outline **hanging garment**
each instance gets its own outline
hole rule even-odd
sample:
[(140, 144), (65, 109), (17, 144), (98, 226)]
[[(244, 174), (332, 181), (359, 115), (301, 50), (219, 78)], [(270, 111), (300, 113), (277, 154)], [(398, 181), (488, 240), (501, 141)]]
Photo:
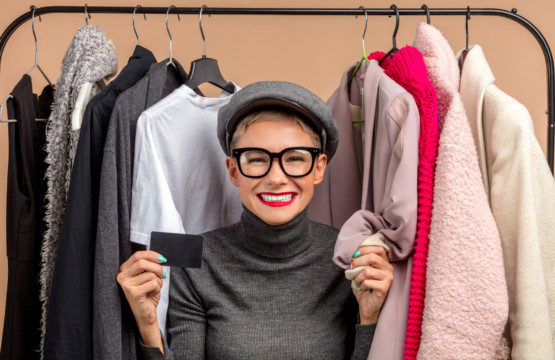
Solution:
[(119, 271), (119, 266), (131, 256), (133, 251), (129, 238), (129, 223), (130, 219), (133, 164), (136, 124), (141, 113), (169, 94), (186, 81), (187, 75), (180, 64), (174, 59), (176, 67), (166, 66), (167, 60), (152, 65), (147, 74), (132, 87), (120, 94), (115, 103), (109, 125), (104, 148), (100, 181), (97, 233), (94, 269), (93, 336), (93, 353), (95, 359), (115, 360), (136, 358), (135, 320), (120, 288), (115, 280)]
[(357, 64), (352, 64), (343, 75), (340, 86), (328, 101), (342, 137), (334, 161), (330, 164), (328, 184), (331, 197), (332, 216), (335, 211), (334, 197), (345, 191), (352, 192), (350, 182), (358, 179), (357, 159), (352, 141), (351, 106), (358, 106), (365, 121), (364, 165), (362, 191), (358, 206), (361, 210), (354, 213), (343, 225), (338, 237), (334, 253), (334, 262), (346, 270), (354, 253), (363, 243), (369, 241), (374, 244), (386, 244), (389, 248), (388, 255), (394, 269), (394, 281), (381, 311), (370, 353), (369, 359), (399, 359), (403, 357), (404, 341), (406, 328), (412, 259), (411, 255), (415, 238), (417, 217), (417, 167), (418, 163), (419, 113), (413, 97), (384, 73), (375, 59), (363, 64), (349, 85), (348, 78)]
[(414, 45), (423, 54), (431, 82), (436, 89), (438, 98), (438, 116), (440, 136), (434, 183), (433, 207), (428, 258), (425, 306), (423, 316), (421, 345), (418, 354), (419, 359), (492, 359), (499, 343), (508, 314), (508, 301), (501, 246), (498, 231), (489, 206), (480, 173), (475, 146), (458, 90), (459, 82), (459, 68), (454, 55), (446, 39), (433, 26), (423, 23), (418, 26)]
[[(229, 180), (229, 175), (225, 165), (226, 155), (222, 152), (216, 133), (218, 110), (230, 101), (232, 94), (222, 90), (220, 98), (209, 98), (198, 95), (187, 86), (183, 85), (159, 102), (143, 112), (137, 123), (134, 163), (130, 236), (132, 242), (145, 245), (149, 248), (151, 231), (178, 233), (199, 234), (238, 222), (242, 211), (241, 201), (237, 189)], [(157, 307), (158, 321), (164, 335), (171, 275), (169, 266), (162, 266), (167, 276), (163, 281), (160, 300)], [(240, 89), (235, 85), (235, 94)]]
[[(46, 130), (46, 149), (47, 153), (46, 162), (48, 166), (46, 173), (47, 184), (46, 207), (46, 218), (47, 228), (41, 250), (40, 297), (43, 302), (42, 311), (42, 340), (44, 340), (52, 276), (53, 275), (57, 251), (73, 160), (73, 156), (77, 144), (79, 132), (71, 130), (70, 115), (81, 85), (86, 82), (95, 82), (117, 72), (117, 58), (112, 44), (100, 28), (95, 26), (88, 25), (80, 28), (74, 37), (63, 59), (61, 74), (56, 84), (55, 103)], [(91, 91), (92, 97), (101, 89), (96, 84)]]
[(44, 350), (44, 359), (57, 359), (67, 357), (77, 359), (93, 359), (93, 287), (94, 259), (100, 176), (104, 144), (112, 111), (118, 95), (133, 85), (144, 76), (155, 61), (154, 55), (147, 49), (137, 46), (128, 63), (114, 80), (88, 103), (81, 129), (73, 166), (72, 173), (53, 278), (48, 313), (48, 319)]
[[(405, 341), (404, 360), (415, 359), (420, 345), (422, 318), (424, 306), (426, 279), (426, 268), (429, 240), (429, 235), (432, 211), (433, 182), (439, 137), (437, 114), (437, 97), (435, 89), (430, 82), (422, 54), (415, 47), (405, 46), (396, 53), (393, 59), (387, 57), (380, 66), (385, 69), (385, 73), (412, 95), (417, 105), (420, 117), (419, 157), (418, 168), (418, 217), (413, 259), (407, 325)], [(382, 51), (370, 54), (369, 59), (381, 60), (385, 55)]]
[(494, 85), (495, 79), (480, 45), (474, 45), (466, 56), (461, 76), (460, 91), (477, 149), (482, 177), (490, 203), (501, 237), (509, 296), (509, 333), (505, 334), (512, 343), (512, 359), (555, 359), (555, 261), (555, 184), (542, 150), (535, 136), (531, 117), (526, 108)]
[(39, 97), (33, 94), (31, 78), (26, 73), (11, 92), (12, 98), (7, 101), (8, 117), (18, 122), (8, 124), (9, 151), (7, 191), (6, 238), (8, 265), (8, 280), (4, 324), (0, 359), (39, 359), (41, 307), (37, 279), (39, 274), (40, 246), (45, 228), (43, 200), (46, 192), (46, 185), (43, 180), (46, 169), (44, 161), (46, 154), (43, 149), (45, 142), (45, 131), (46, 123), (42, 121), (36, 122), (35, 118), (48, 118), (53, 100), (53, 86), (46, 86)]

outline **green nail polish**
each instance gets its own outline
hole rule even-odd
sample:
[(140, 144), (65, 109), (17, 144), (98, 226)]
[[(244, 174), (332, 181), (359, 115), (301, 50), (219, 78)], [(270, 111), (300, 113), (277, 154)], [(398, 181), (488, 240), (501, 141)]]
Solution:
[(356, 258), (361, 255), (361, 252), (357, 250), (354, 254), (353, 257), (354, 258)]
[(165, 272), (163, 272), (163, 279), (167, 279), (165, 278), (167, 277)]
[(167, 262), (167, 259), (166, 258), (162, 256), (159, 256), (157, 257), (158, 261), (159, 261), (163, 263)]

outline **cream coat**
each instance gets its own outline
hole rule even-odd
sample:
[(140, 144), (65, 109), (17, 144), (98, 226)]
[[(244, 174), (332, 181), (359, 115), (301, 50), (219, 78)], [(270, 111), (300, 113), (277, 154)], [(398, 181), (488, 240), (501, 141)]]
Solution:
[(512, 359), (555, 359), (555, 182), (534, 133), (533, 124), (529, 113), (524, 106), (500, 90), (493, 84), (495, 80), (480, 45), (474, 45), (466, 56), (461, 77), (460, 91), (478, 153), (481, 172), (494, 217), (501, 237), (509, 297), (509, 323), (512, 342)]

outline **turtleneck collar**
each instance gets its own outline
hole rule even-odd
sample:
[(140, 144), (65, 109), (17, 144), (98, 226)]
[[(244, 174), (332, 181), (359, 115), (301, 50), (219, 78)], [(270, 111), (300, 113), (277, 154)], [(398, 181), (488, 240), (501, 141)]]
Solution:
[(312, 240), (310, 223), (307, 208), (289, 222), (281, 225), (269, 225), (255, 215), (244, 206), (239, 225), (239, 242), (249, 251), (261, 256), (272, 258), (287, 258), (298, 254), (310, 246)]

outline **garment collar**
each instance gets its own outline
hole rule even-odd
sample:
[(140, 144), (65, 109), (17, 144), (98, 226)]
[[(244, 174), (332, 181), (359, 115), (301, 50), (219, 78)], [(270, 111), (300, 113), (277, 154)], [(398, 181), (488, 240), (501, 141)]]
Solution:
[(306, 208), (296, 217), (286, 224), (278, 225), (269, 225), (263, 221), (243, 206), (243, 211), (239, 225), (239, 243), (247, 250), (258, 255), (269, 258), (287, 258), (298, 254), (309, 247), (312, 241), (310, 221), (308, 217), (308, 212)]
[(173, 81), (183, 85), (187, 79), (187, 74), (181, 64), (175, 59), (171, 59), (176, 66), (175, 68), (167, 63), (170, 59), (166, 59), (151, 66), (148, 74), (149, 78), (148, 92), (146, 108), (150, 107), (168, 94), (163, 92), (179, 87), (177, 86), (167, 86), (168, 81)]
[[(461, 78), (459, 91), (461, 95), (475, 143), (478, 150), (479, 162), (481, 170), (484, 175), (488, 174), (488, 169), (486, 156), (484, 126), (482, 117), (485, 94), (489, 86), (495, 82), (495, 78), (487, 62), (482, 48), (478, 45), (474, 45), (470, 49), (465, 58), (461, 74)], [(462, 55), (463, 49), (457, 53), (457, 61)], [(487, 191), (488, 185), (487, 177), (484, 181)]]

